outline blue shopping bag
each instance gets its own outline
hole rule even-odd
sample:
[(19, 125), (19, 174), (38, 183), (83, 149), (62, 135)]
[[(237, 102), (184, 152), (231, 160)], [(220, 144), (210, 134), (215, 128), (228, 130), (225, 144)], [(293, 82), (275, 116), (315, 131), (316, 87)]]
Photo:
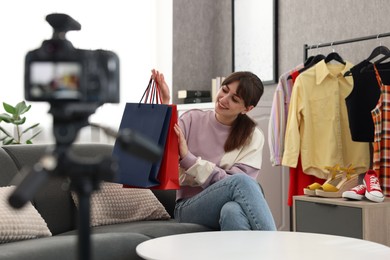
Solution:
[[(167, 137), (172, 111), (172, 108), (168, 105), (160, 104), (127, 103), (124, 110), (120, 126), (119, 131), (126, 128), (140, 134), (151, 142), (164, 149)], [(153, 163), (136, 155), (131, 154), (125, 151), (121, 146), (121, 144), (116, 141), (114, 145), (113, 155), (118, 161), (117, 182), (128, 186), (148, 188), (159, 185), (158, 174), (161, 163), (161, 159)]]

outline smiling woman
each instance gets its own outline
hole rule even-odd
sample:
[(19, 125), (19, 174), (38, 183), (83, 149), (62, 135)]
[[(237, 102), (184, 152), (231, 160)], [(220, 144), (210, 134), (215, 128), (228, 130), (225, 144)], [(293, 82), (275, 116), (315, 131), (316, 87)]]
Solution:
[[(264, 87), (260, 79), (254, 74), (250, 72), (234, 72), (222, 82), (222, 87), (217, 93), (214, 111), (190, 110), (181, 115), (175, 128), (179, 141), (180, 168), (179, 172), (180, 188), (177, 192), (175, 212), (175, 217), (179, 222), (196, 223), (204, 225), (216, 230), (275, 230), (276, 226), (270, 210), (256, 179), (260, 172), (264, 142), (264, 134), (247, 114), (251, 110), (257, 105), (264, 91)], [(162, 73), (152, 69), (152, 76), (160, 87), (163, 97), (169, 88)], [(168, 97), (166, 103), (170, 102)]]
[[(41, 0), (30, 1), (14, 0), (6, 4), (0, 11), (0, 28), (2, 39), (0, 69), (2, 76), (2, 83), (0, 87), (0, 102), (15, 103), (24, 98), (23, 86), (24, 64), (25, 56), (28, 51), (39, 48), (43, 40), (50, 39), (52, 35), (51, 28), (45, 21), (46, 14), (55, 13), (67, 13), (81, 24), (81, 31), (69, 32), (68, 38), (73, 44), (75, 48), (86, 49), (98, 49), (111, 50), (118, 54), (120, 62), (121, 103), (138, 101), (141, 96), (148, 78), (151, 67), (157, 67), (166, 71), (169, 81), (172, 67), (172, 1), (144, 0), (132, 5), (124, 1), (112, 1), (108, 4), (102, 0), (87, 0), (81, 1), (73, 0), (63, 1)], [(98, 112), (96, 120), (104, 120), (103, 123), (113, 126), (119, 125), (120, 119), (114, 116), (122, 114), (122, 105), (108, 105), (108, 109), (103, 106)], [(44, 103), (34, 105), (31, 113), (41, 121), (45, 118), (51, 118), (47, 114), (48, 105)], [(41, 137), (46, 143), (51, 137), (51, 121), (41, 123), (45, 130)], [(165, 37), (159, 37), (161, 33)], [(109, 117), (105, 109), (109, 111)]]

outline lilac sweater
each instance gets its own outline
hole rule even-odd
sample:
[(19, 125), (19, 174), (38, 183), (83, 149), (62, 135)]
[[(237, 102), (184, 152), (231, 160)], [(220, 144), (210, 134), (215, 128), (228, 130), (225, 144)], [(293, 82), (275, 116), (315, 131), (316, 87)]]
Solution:
[(226, 153), (224, 151), (224, 144), (228, 136), (230, 130), (230, 126), (223, 125), (216, 120), (214, 111), (204, 111), (195, 109), (186, 112), (179, 118), (179, 124), (187, 141), (189, 151), (186, 156), (180, 162), (180, 181), (181, 187), (177, 194), (177, 199), (183, 199), (191, 197), (200, 192), (212, 184), (230, 175), (237, 173), (244, 173), (255, 179), (259, 173), (262, 161), (262, 151), (264, 143), (264, 134), (256, 127), (250, 142), (246, 145), (233, 151)]

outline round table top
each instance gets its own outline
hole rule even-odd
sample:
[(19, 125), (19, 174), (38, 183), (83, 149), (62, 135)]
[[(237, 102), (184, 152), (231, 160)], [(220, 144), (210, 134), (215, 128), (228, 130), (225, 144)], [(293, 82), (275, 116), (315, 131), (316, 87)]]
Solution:
[(296, 260), (327, 260), (331, 259), (334, 260), (341, 259), (366, 260), (370, 259), (381, 260), (390, 259), (390, 247), (377, 243), (365, 240), (346, 237), (313, 233), (276, 231), (216, 231), (212, 232), (207, 232), (189, 233), (162, 237), (146, 241), (138, 245), (136, 249), (138, 255), (145, 259), (154, 260), (206, 260), (210, 259), (217, 260), (221, 259), (226, 260), (252, 260), (266, 259), (275, 260), (281, 259)]

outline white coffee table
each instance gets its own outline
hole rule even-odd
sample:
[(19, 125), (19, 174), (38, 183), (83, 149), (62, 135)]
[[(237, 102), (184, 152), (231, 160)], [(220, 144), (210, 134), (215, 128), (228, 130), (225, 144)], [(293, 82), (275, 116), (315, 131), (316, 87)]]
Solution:
[(146, 241), (138, 245), (136, 249), (138, 255), (144, 259), (153, 260), (246, 260), (280, 260), (336, 260), (340, 259), (367, 260), (390, 260), (390, 247), (381, 244), (359, 239), (337, 236), (320, 234), (297, 232), (269, 231), (230, 231), (220, 232), (216, 231), (214, 232), (204, 232), (175, 235), (162, 237)]

